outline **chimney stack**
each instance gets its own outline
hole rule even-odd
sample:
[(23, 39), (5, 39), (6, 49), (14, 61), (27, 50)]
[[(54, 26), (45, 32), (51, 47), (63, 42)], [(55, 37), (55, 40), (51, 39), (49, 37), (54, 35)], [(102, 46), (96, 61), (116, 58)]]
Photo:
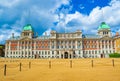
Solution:
[(12, 33), (12, 38), (14, 38), (14, 33)]
[(38, 37), (38, 33), (36, 31), (36, 37)]
[(115, 36), (119, 36), (119, 31), (118, 33), (117, 31)]
[(45, 36), (47, 36), (47, 32), (45, 32)]

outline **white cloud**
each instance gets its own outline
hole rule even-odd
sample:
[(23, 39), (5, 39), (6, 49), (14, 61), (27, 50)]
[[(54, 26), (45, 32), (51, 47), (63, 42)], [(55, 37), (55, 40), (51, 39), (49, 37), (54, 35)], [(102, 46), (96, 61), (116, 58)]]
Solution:
[(42, 35), (50, 35), (51, 29), (47, 29)]
[[(82, 13), (76, 11), (74, 14), (66, 14), (65, 16), (61, 15), (62, 19), (58, 24), (56, 30), (60, 30), (58, 29), (62, 28), (66, 27), (67, 30), (68, 28), (68, 32), (70, 28), (71, 29), (75, 30), (80, 29), (84, 31), (84, 33), (95, 33), (93, 34), (97, 33), (97, 29), (101, 22), (105, 21), (111, 28), (112, 30), (118, 28), (119, 25), (120, 27), (120, 15), (119, 17), (120, 13), (120, 1), (118, 0), (113, 0), (112, 2), (111, 0), (110, 6), (106, 6), (102, 8), (98, 7), (94, 8), (89, 15), (80, 14)], [(73, 22), (72, 26), (71, 24), (70, 21), (71, 22)], [(77, 23), (77, 27), (76, 25)], [(70, 25), (67, 25), (68, 24)]]
[[(12, 35), (13, 32), (15, 36), (19, 36), (20, 34), (12, 29), (6, 29), (8, 30), (4, 29), (5, 30), (1, 29), (0, 30), (1, 34), (0, 35), (0, 43), (5, 43), (5, 40), (9, 39)], [(4, 41), (3, 42), (3, 40), (4, 40)]]
[(85, 8), (81, 3), (79, 6), (80, 9), (84, 9)]
[(11, 0), (13, 1), (9, 0), (0, 0), (0, 5), (4, 7), (10, 7), (14, 6), (18, 4), (20, 0)]
[[(43, 30), (47, 30), (47, 32), (48, 34), (51, 28), (52, 26), (53, 28), (53, 22), (56, 22), (58, 18), (57, 14), (54, 13), (56, 9), (60, 7), (62, 4), (67, 5), (69, 5), (69, 0), (48, 0), (50, 1), (46, 0), (12, 0), (14, 1), (8, 0), (0, 0), (0, 7), (1, 5), (0, 14), (0, 21), (1, 19), (3, 23), (0, 24), (1, 25), (0, 34), (0, 41), (2, 42), (9, 38), (12, 35), (10, 35), (13, 31), (16, 35), (20, 35), (21, 29), (22, 31), (23, 26), (29, 23), (33, 23), (32, 24), (36, 30), (42, 29)], [(29, 9), (30, 11), (30, 16), (28, 15), (29, 13)], [(6, 32), (3, 32), (4, 31)]]
[[(70, 5), (70, 0), (32, 0), (14, 0), (11, 2), (10, 2), (11, 0), (0, 0), (0, 6), (4, 7), (0, 9), (0, 19), (1, 21), (6, 23), (3, 23), (1, 28), (0, 31), (0, 41), (3, 41), (7, 39), (12, 35), (10, 35), (13, 31), (16, 35), (20, 35), (20, 31), (21, 31), (24, 25), (30, 23), (27, 21), (31, 20), (30, 21), (36, 30), (42, 30), (40, 29), (46, 30), (47, 34), (49, 34), (52, 29), (56, 30), (59, 32), (63, 31), (66, 29), (67, 32), (72, 32), (78, 30), (78, 29), (83, 30), (84, 33), (94, 33), (94, 34), (98, 31), (96, 30), (102, 21), (104, 21), (109, 25), (110, 25), (112, 29), (115, 28), (113, 29), (119, 28), (120, 22), (120, 15), (119, 17), (120, 11), (120, 1), (118, 0), (113, 0), (109, 3), (110, 5), (111, 6), (106, 6), (102, 8), (98, 7), (94, 8), (90, 13), (89, 15), (85, 15), (80, 13), (80, 12), (76, 11), (74, 12), (76, 13), (72, 14), (67, 13), (72, 9), (72, 5)], [(62, 4), (70, 6), (70, 7), (66, 9), (64, 8), (60, 11), (57, 13), (55, 13), (56, 11)], [(31, 13), (30, 16), (30, 20), (29, 18), (28, 13), (29, 9)], [(53, 22), (56, 22), (59, 23), (55, 26), (54, 27)], [(42, 31), (42, 35), (46, 33)], [(95, 0), (91, 0), (93, 1)], [(81, 7), (83, 7), (82, 5)], [(58, 14), (59, 12), (59, 16)], [(9, 26), (9, 30), (8, 28)], [(6, 32), (3, 32), (4, 31)], [(8, 33), (9, 32), (11, 33)]]

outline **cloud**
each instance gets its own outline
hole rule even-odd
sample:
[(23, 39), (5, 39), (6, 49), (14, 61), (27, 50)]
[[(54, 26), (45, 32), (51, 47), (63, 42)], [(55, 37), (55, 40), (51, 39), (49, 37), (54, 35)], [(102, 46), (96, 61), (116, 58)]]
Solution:
[[(62, 5), (67, 5), (69, 4), (69, 0), (48, 0), (50, 1), (46, 0), (33, 0), (35, 1), (31, 0), (13, 0), (11, 3), (11, 0), (0, 0), (0, 20), (3, 20), (1, 21), (0, 22), (0, 26), (1, 30), (0, 31), (12, 31), (8, 33), (15, 32), (13, 33), (17, 34), (17, 35), (21, 33), (23, 26), (24, 26), (29, 23), (31, 23), (36, 32), (40, 32), (38, 33), (41, 34), (45, 31), (46, 31), (55, 25), (52, 24), (55, 22), (56, 22), (58, 15), (54, 13), (58, 7), (59, 8)], [(0, 32), (0, 36), (1, 40), (0, 41), (2, 42), (9, 38), (11, 36), (6, 33), (3, 36), (3, 32)]]
[(53, 30), (49, 29), (45, 31), (42, 35), (50, 35), (50, 32)]
[[(16, 36), (20, 36), (20, 34), (12, 29), (0, 29), (1, 34), (0, 35), (0, 43), (5, 43), (5, 40), (9, 39), (12, 35), (13, 32), (15, 35)], [(4, 41), (3, 42), (3, 40), (4, 40)]]
[(81, 3), (79, 6), (80, 9), (84, 9), (85, 8)]
[(14, 1), (8, 0), (0, 0), (0, 6), (7, 7), (13, 7), (13, 6), (18, 4), (20, 0), (12, 0)]
[(96, 7), (91, 11), (89, 15), (85, 15), (77, 11), (73, 14), (68, 14), (64, 15), (64, 14), (61, 15), (62, 19), (63, 20), (60, 20), (57, 26), (58, 26), (56, 30), (57, 30), (61, 29), (59, 28), (60, 26), (62, 30), (63, 29), (65, 28), (67, 29), (68, 27), (68, 31), (70, 30), (74, 30), (72, 31), (80, 29), (83, 30), (83, 33), (95, 33), (93, 34), (97, 33), (97, 30), (101, 22), (105, 21), (109, 26), (110, 26), (113, 33), (117, 31), (116, 30), (119, 28), (120, 22), (120, 15), (119, 17), (120, 11), (120, 1), (118, 0), (114, 0), (110, 2), (109, 5), (111, 6), (106, 6), (101, 8), (97, 6), (98, 7)]
[[(44, 35), (46, 31), (48, 35), (49, 34), (51, 30), (55, 30), (58, 32), (73, 32), (77, 30), (82, 30), (84, 34), (89, 33), (97, 33), (97, 29), (101, 22), (104, 21), (111, 27), (113, 33), (119, 30), (120, 20), (120, 15), (119, 17), (120, 11), (120, 1), (118, 0), (112, 0), (109, 4), (108, 6), (100, 7), (98, 6), (94, 8), (93, 9), (88, 15), (83, 14), (73, 8), (74, 4), (71, 5), (71, 0), (31, 0), (13, 0), (11, 3), (11, 0), (0, 0), (0, 40), (2, 42), (7, 39), (12, 35), (10, 35), (13, 31), (15, 34), (16, 35), (20, 35), (21, 32), (24, 25), (31, 23), (36, 32), (40, 33), (38, 34), (40, 35)], [(83, 5), (79, 5), (80, 8), (85, 9), (82, 7), (84, 7)], [(74, 11), (74, 13), (69, 13), (72, 11)], [(94, 2), (95, 4), (95, 0), (91, 0)]]

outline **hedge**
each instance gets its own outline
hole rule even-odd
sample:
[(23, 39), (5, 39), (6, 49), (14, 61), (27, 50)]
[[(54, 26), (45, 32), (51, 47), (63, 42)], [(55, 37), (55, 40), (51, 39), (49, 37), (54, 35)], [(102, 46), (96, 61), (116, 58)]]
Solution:
[(120, 58), (120, 54), (118, 53), (113, 53), (108, 55), (110, 56), (108, 57), (113, 58)]

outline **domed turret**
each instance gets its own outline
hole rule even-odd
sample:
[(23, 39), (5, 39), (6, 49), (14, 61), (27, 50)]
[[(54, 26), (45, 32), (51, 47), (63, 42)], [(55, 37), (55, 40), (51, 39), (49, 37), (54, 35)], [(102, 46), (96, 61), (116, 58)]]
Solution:
[(106, 37), (111, 37), (112, 36), (111, 33), (110, 27), (104, 22), (102, 22), (99, 27), (98, 30), (98, 35), (100, 35), (101, 37), (108, 36)]
[(23, 31), (33, 31), (33, 29), (31, 25), (32, 24), (28, 24), (23, 27)]
[(22, 38), (26, 37), (31, 38), (34, 36), (34, 32), (31, 24), (28, 24), (23, 27), (23, 32), (22, 30), (21, 36)]
[(98, 30), (109, 29), (111, 28), (104, 22), (102, 22), (99, 27)]

